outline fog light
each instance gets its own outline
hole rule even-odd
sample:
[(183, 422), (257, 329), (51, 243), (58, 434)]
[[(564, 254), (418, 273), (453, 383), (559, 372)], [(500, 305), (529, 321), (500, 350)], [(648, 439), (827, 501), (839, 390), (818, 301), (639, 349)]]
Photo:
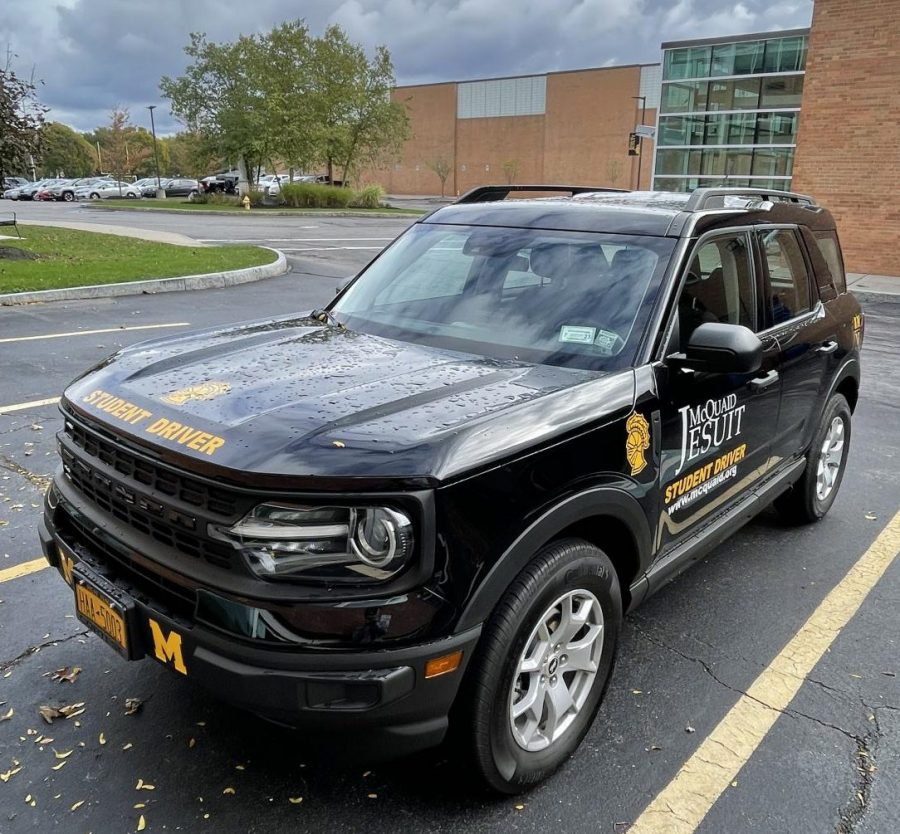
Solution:
[(459, 650), (450, 654), (429, 660), (426, 664), (425, 669), (425, 678), (429, 679), (453, 672), (459, 667), (463, 656), (463, 651)]

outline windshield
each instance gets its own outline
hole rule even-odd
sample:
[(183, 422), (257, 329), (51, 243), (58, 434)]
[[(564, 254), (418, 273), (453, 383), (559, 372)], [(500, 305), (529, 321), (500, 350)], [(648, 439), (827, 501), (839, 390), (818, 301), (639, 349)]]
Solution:
[(402, 340), (467, 351), (491, 357), (594, 369), (631, 365), (658, 286), (676, 241), (667, 238), (529, 229), (421, 224), (414, 226), (368, 267), (331, 308), (331, 312), (351, 329)]

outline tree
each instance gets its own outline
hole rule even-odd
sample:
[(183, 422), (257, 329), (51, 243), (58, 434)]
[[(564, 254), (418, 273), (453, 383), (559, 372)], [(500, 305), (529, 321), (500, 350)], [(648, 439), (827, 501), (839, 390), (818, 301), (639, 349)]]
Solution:
[(441, 197), (444, 198), (445, 196), (446, 181), (453, 169), (452, 165), (444, 156), (440, 156), (425, 164), (426, 166), (436, 174), (440, 180), (441, 186)]
[(120, 181), (127, 176), (148, 176), (153, 169), (152, 157), (153, 153), (152, 136), (146, 129), (137, 127), (131, 124), (128, 108), (115, 107), (110, 114), (109, 125), (97, 127), (92, 133), (85, 134), (84, 138), (95, 147), (98, 143), (100, 147), (100, 161), (103, 171), (111, 174)]
[(520, 163), (518, 159), (511, 159), (503, 162), (501, 166), (507, 181), (507, 184), (513, 184), (519, 172)]
[(607, 178), (611, 186), (615, 187), (615, 185), (621, 174), (622, 168), (622, 164), (620, 160), (612, 159), (608, 159), (606, 167)]
[(43, 127), (47, 108), (37, 100), (35, 83), (20, 78), (8, 66), (0, 71), (0, 183), (5, 176), (30, 172), (31, 159), (40, 153)]
[(168, 157), (168, 164), (162, 165), (162, 145), (161, 149), (161, 165), (168, 175), (201, 178), (223, 165), (223, 160), (211, 149), (209, 141), (202, 135), (191, 131), (183, 131), (165, 140)]
[(257, 36), (241, 36), (236, 42), (219, 44), (208, 42), (204, 33), (191, 33), (191, 43), (183, 50), (192, 60), (183, 75), (176, 78), (163, 77), (160, 84), (162, 95), (170, 101), (172, 113), (184, 123), (188, 130), (205, 137), (214, 151), (227, 159), (236, 161), (239, 169), (239, 189), (242, 194), (249, 190), (249, 172), (269, 156), (274, 129), (267, 121), (268, 110), (265, 100), (264, 74), (267, 70), (266, 55), (263, 40)]
[(344, 180), (352, 179), (362, 167), (381, 167), (392, 156), (396, 157), (410, 134), (409, 119), (404, 103), (391, 99), (395, 79), (389, 51), (384, 46), (378, 46), (371, 61), (361, 46), (353, 43), (339, 26), (334, 25), (327, 28), (324, 35), (313, 43), (313, 58), (311, 69), (314, 73), (313, 92), (317, 128), (319, 132), (321, 153), (330, 180), (336, 164), (342, 170)]
[(84, 137), (65, 124), (57, 122), (50, 122), (44, 126), (42, 133), (42, 148), (40, 155), (39, 169), (43, 175), (49, 177), (53, 176), (82, 177), (88, 176), (96, 170), (96, 159), (93, 149)]

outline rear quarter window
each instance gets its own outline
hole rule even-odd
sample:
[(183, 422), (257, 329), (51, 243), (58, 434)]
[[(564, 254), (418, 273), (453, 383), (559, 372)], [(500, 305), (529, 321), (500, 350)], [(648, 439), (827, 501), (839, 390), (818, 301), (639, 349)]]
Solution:
[(814, 238), (832, 276), (835, 289), (839, 294), (846, 292), (847, 288), (842, 256), (837, 238), (836, 233), (831, 231), (814, 232)]

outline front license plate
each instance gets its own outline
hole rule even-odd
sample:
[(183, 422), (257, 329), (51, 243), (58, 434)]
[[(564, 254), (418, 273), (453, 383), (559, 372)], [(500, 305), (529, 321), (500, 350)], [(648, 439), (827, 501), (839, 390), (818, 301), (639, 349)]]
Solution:
[(121, 604), (79, 575), (75, 580), (75, 588), (76, 608), (79, 618), (88, 625), (114, 648), (126, 657), (131, 657), (131, 648), (129, 643), (127, 611)]

